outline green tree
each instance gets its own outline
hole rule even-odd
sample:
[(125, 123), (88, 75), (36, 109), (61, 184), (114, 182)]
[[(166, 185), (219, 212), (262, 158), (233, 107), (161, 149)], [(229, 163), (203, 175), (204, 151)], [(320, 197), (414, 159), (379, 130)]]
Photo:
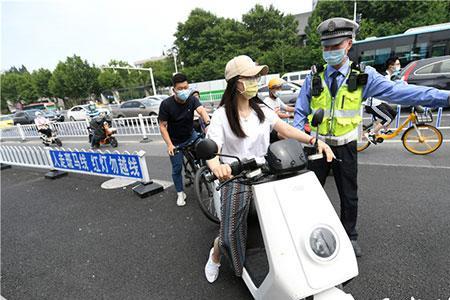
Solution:
[(52, 75), (51, 71), (41, 68), (37, 70), (32, 72), (31, 77), (34, 86), (37, 93), (39, 97), (50, 97), (51, 95), (49, 88), (49, 82)]
[[(378, 37), (402, 33), (410, 28), (448, 22), (450, 21), (450, 1), (380, 1), (371, 0), (367, 1), (357, 1), (357, 12), (362, 14), (361, 27), (355, 39), (361, 40), (374, 35)], [(353, 1), (325, 1), (321, 0), (318, 4), (308, 21), (308, 25), (306, 29), (307, 39), (307, 45), (304, 52), (309, 53), (308, 64), (300, 66), (307, 69), (309, 65), (318, 62), (322, 62), (321, 51), (320, 38), (316, 30), (317, 26), (324, 20), (334, 17), (342, 17), (353, 19)]]
[(28, 72), (7, 72), (1, 75), (1, 102), (2, 110), (5, 110), (7, 107), (7, 101), (14, 103), (22, 101), (28, 104), (38, 99), (38, 95), (33, 84), (31, 76)]
[(121, 77), (116, 73), (112, 70), (108, 69), (104, 69), (99, 75), (98, 78), (98, 82), (102, 91), (105, 90), (110, 90), (117, 89), (123, 87), (123, 85)]
[(84, 61), (78, 56), (67, 57), (66, 62), (59, 62), (55, 69), (49, 82), (49, 87), (52, 94), (62, 98), (68, 97), (73, 103), (78, 103), (81, 99), (86, 98), (92, 93), (99, 93), (99, 87), (97, 79), (100, 72), (98, 68), (91, 66), (85, 59)]
[[(154, 78), (156, 87), (157, 86), (169, 86), (172, 84), (171, 81), (172, 75), (174, 71), (174, 64), (172, 58), (169, 57), (162, 60), (155, 61), (151, 61), (147, 62), (144, 64), (144, 68), (152, 68)], [(183, 70), (178, 71), (185, 72), (184, 68)], [(149, 84), (151, 84), (150, 81)]]
[(219, 79), (223, 78), (223, 73), (226, 62), (236, 55), (246, 54), (258, 62), (268, 64), (272, 72), (285, 72), (297, 64), (302, 59), (299, 55), (301, 52), (299, 48), (299, 38), (296, 32), (298, 24), (293, 15), (285, 15), (273, 6), (265, 7), (257, 5), (247, 13), (243, 15), (241, 23), (233, 19), (221, 18), (201, 9), (194, 9), (185, 23), (179, 23), (175, 35), (176, 39), (175, 44), (179, 47), (180, 56), (185, 63), (185, 72), (191, 80), (196, 81)]

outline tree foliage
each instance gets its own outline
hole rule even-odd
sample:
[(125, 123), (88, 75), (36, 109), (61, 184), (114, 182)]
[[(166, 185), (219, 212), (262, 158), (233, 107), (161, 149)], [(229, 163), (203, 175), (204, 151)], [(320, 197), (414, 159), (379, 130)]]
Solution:
[(299, 38), (296, 32), (298, 24), (293, 15), (285, 15), (272, 5), (267, 8), (256, 4), (250, 11), (242, 16), (242, 23), (232, 19), (218, 17), (211, 13), (198, 8), (193, 10), (186, 21), (178, 24), (175, 43), (179, 49), (181, 59), (185, 62), (185, 72), (192, 81), (202, 81), (223, 78), (224, 69), (228, 60), (237, 55), (244, 54), (248, 55), (260, 63), (269, 64), (272, 73), (283, 72), (295, 67), (302, 58), (300, 57)]
[(91, 66), (85, 59), (84, 61), (78, 56), (75, 55), (67, 58), (65, 62), (59, 62), (55, 69), (49, 82), (49, 86), (51, 93), (55, 96), (62, 98), (66, 97), (76, 101), (87, 97), (92, 93), (99, 93), (99, 87), (97, 79), (100, 72), (100, 70), (94, 66)]
[(39, 70), (33, 71), (31, 75), (32, 83), (33, 84), (37, 94), (40, 97), (51, 97), (51, 93), (49, 89), (49, 83), (51, 76), (52, 78), (52, 73), (49, 69), (40, 68)]
[[(435, 24), (450, 22), (450, 1), (382, 1), (370, 0), (368, 1), (357, 1), (357, 14), (362, 13), (361, 27), (355, 39), (360, 40), (374, 36), (378, 37), (402, 33), (410, 28)], [(322, 61), (320, 49), (320, 39), (316, 29), (321, 22), (329, 18), (336, 17), (342, 17), (353, 19), (354, 1), (325, 1), (321, 0), (318, 4), (308, 21), (308, 25), (306, 29), (307, 37), (307, 45), (304, 52), (310, 53), (310, 64)], [(303, 69), (309, 65), (302, 65)]]
[[(242, 21), (217, 16), (212, 13), (199, 8), (193, 9), (185, 22), (178, 24), (175, 34), (175, 44), (179, 49), (177, 63), (184, 62), (184, 69), (178, 64), (178, 69), (186, 74), (191, 81), (205, 81), (223, 78), (225, 65), (234, 56), (244, 54), (248, 55), (261, 64), (268, 64), (271, 73), (279, 73), (307, 69), (314, 63), (322, 62), (320, 39), (316, 29), (323, 20), (333, 17), (344, 17), (352, 19), (354, 1), (334, 1), (320, 0), (308, 21), (306, 31), (306, 47), (301, 42), (297, 34), (297, 22), (293, 16), (283, 13), (271, 5), (267, 7), (256, 5), (242, 17)], [(98, 95), (103, 91), (118, 90), (151, 85), (149, 72), (105, 69), (101, 72), (99, 68), (75, 55), (59, 63), (53, 72), (45, 69), (39, 69), (30, 73), (24, 65), (13, 67), (1, 74), (1, 104), (4, 111), (7, 101), (14, 102), (21, 101), (29, 103), (41, 97), (52, 97), (69, 98), (76, 103), (94, 93)], [(441, 23), (450, 22), (450, 1), (361, 1), (357, 0), (357, 11), (362, 14), (361, 28), (356, 37), (359, 40), (372, 36), (383, 36), (401, 33), (410, 28)], [(147, 62), (144, 67), (152, 67), (156, 86), (171, 86), (171, 78), (174, 71), (173, 58), (169, 57), (163, 60)], [(107, 66), (133, 67), (126, 62), (119, 60), (111, 60)]]

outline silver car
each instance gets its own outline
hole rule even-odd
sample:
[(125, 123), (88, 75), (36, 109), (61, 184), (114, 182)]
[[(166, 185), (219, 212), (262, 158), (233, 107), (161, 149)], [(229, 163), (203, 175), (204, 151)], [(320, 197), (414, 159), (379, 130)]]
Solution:
[(167, 95), (158, 95), (154, 96), (150, 96), (140, 99), (129, 100), (122, 103), (117, 107), (112, 107), (112, 113), (114, 118), (118, 118), (137, 117), (140, 113), (144, 116), (157, 116), (159, 112), (159, 107), (161, 103), (164, 99), (168, 97)]
[[(290, 104), (295, 104), (296, 101), (300, 92), (301, 86), (295, 83), (291, 82), (287, 82), (282, 85), (282, 88), (280, 98), (283, 102), (289, 105)], [(260, 87), (258, 91), (258, 97), (262, 100), (269, 96), (269, 89), (267, 85), (263, 85), (265, 86)]]

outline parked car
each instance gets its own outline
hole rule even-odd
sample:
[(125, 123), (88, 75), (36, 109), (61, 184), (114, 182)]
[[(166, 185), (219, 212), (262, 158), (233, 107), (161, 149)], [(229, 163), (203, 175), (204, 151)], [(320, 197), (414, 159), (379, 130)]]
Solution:
[(425, 86), (434, 87), (439, 89), (450, 90), (450, 55), (445, 56), (436, 57), (414, 61), (408, 64), (402, 71), (400, 75), (403, 80), (410, 84), (420, 85)]
[(140, 113), (144, 116), (157, 116), (159, 112), (159, 106), (163, 100), (169, 96), (159, 95), (155, 96), (150, 96), (140, 99), (129, 100), (124, 102), (118, 107), (112, 109), (112, 114), (114, 118), (137, 117)]
[(34, 103), (26, 105), (23, 108), (23, 110), (39, 109), (40, 110), (56, 110), (58, 109), (54, 102), (41, 102), (37, 103)]
[(304, 71), (291, 72), (283, 74), (282, 79), (288, 82), (291, 82), (296, 83), (300, 85), (303, 85), (305, 79), (308, 74), (312, 71), (308, 70), (304, 70)]
[(34, 124), (35, 114), (37, 111), (41, 111), (38, 109), (31, 109), (27, 110), (20, 110), (15, 112), (13, 119), (13, 124), (15, 125), (19, 124), (23, 125), (28, 124)]
[[(280, 98), (284, 103), (289, 104), (295, 104), (296, 101), (300, 92), (301, 86), (292, 82), (287, 82), (282, 85), (282, 88)], [(267, 85), (263, 85), (265, 86), (260, 87), (258, 91), (258, 97), (263, 100), (267, 97), (269, 96), (269, 89)]]
[[(87, 119), (88, 108), (87, 110), (88, 105), (84, 105), (77, 105), (73, 107), (67, 111), (67, 119), (71, 121), (83, 121)], [(106, 114), (110, 115), (111, 112), (107, 109), (105, 108), (97, 107), (98, 112), (105, 112)]]
[(14, 125), (13, 119), (13, 115), (0, 115), (0, 129), (6, 128)]
[(34, 124), (35, 114), (37, 111), (41, 111), (48, 120), (55, 122), (63, 122), (65, 117), (60, 114), (60, 113), (56, 111), (35, 109), (29, 109), (27, 110), (21, 110), (17, 111), (14, 115), (13, 120), (14, 125), (19, 124), (23, 125), (28, 124)]

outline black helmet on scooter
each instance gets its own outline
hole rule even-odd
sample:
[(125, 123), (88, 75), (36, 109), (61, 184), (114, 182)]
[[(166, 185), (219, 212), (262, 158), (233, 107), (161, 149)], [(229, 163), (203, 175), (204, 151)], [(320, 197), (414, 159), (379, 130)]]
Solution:
[(306, 168), (307, 160), (304, 153), (302, 144), (298, 141), (293, 139), (284, 139), (271, 144), (265, 157), (269, 167), (270, 171), (275, 174), (283, 175), (291, 173), (295, 173)]

